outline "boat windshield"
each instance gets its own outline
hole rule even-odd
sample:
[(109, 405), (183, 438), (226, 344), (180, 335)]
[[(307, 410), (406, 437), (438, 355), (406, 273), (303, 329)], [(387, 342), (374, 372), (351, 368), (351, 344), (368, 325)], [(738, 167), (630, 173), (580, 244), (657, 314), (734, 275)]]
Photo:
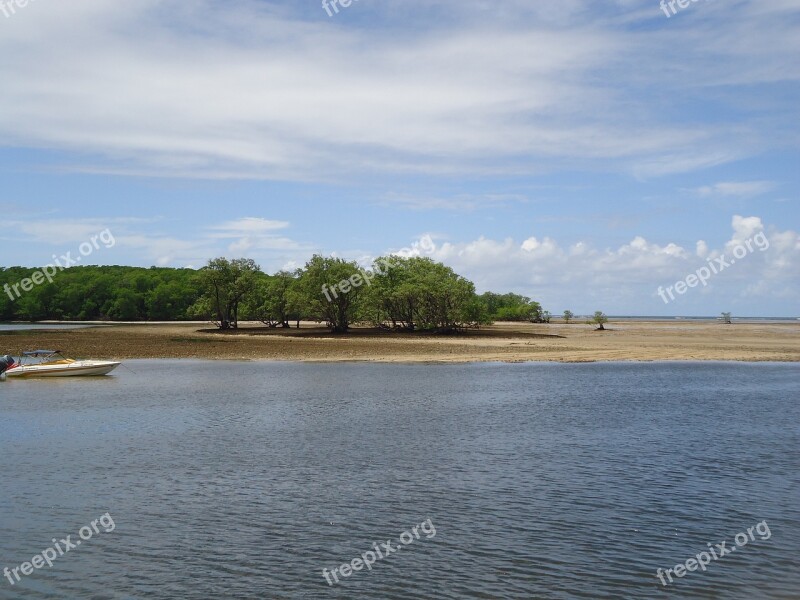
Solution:
[(20, 361), (21, 365), (29, 364), (30, 365), (38, 365), (56, 363), (64, 361), (74, 362), (62, 355), (61, 351), (57, 350), (36, 350), (34, 351), (27, 351), (22, 353), (22, 357)]

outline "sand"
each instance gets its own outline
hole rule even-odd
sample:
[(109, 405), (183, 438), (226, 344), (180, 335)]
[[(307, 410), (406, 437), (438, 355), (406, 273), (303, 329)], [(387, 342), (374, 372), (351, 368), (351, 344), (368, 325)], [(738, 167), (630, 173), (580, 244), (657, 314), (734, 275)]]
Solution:
[(501, 323), (462, 335), (397, 334), (368, 329), (355, 329), (348, 335), (332, 335), (314, 323), (304, 323), (300, 330), (270, 330), (250, 324), (231, 334), (215, 332), (206, 325), (194, 323), (148, 324), (129, 324), (63, 331), (49, 330), (0, 332), (0, 354), (19, 355), (22, 350), (56, 348), (73, 357), (104, 359), (169, 358), (308, 361), (330, 362), (343, 361), (435, 363), (550, 361), (567, 362), (684, 360), (693, 361), (765, 361), (800, 362), (800, 323), (725, 324), (710, 322), (673, 321), (622, 321), (608, 324), (606, 331), (595, 331), (593, 327), (582, 323), (545, 325), (522, 323)]

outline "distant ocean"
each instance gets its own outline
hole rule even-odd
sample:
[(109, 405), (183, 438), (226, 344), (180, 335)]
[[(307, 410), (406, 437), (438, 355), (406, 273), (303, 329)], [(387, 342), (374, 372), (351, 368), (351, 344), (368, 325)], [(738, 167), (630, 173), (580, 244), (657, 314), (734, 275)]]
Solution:
[(95, 325), (89, 324), (44, 324), (22, 323), (0, 323), (0, 331), (40, 330), (53, 329), (60, 329), (64, 330), (85, 328), (90, 327), (95, 327)]
[[(721, 318), (717, 316), (627, 316), (614, 315), (607, 317), (611, 320), (659, 321), (673, 321), (678, 320), (702, 322), (702, 321), (715, 322)], [(733, 316), (732, 321), (740, 323), (788, 323), (800, 321), (800, 317), (739, 317)], [(575, 320), (589, 317), (580, 316), (582, 317), (575, 317)]]

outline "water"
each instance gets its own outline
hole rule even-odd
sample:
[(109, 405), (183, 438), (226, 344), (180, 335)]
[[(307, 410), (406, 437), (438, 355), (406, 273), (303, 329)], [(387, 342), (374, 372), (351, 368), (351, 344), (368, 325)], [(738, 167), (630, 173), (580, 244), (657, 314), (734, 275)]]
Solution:
[[(792, 598), (800, 596), (800, 379), (795, 364), (554, 364), (430, 366), (350, 364), (338, 365), (171, 361), (131, 361), (110, 378), (0, 382), (0, 568), (17, 566), (71, 534), (109, 512), (115, 528), (108, 534), (101, 524), (92, 538), (14, 585), (0, 578), (0, 598), (199, 598), (520, 598)], [(756, 540), (665, 588), (654, 575), (706, 550), (708, 542), (734, 544), (734, 536), (765, 520), (772, 537)], [(436, 531), (331, 587), (321, 575), (387, 541), (429, 518)]]
[[(721, 323), (721, 316), (711, 316), (707, 317), (699, 316), (609, 316), (610, 321), (628, 321), (663, 322), (688, 321), (694, 323)], [(800, 319), (796, 317), (746, 317), (732, 316), (732, 321), (737, 324), (788, 324), (797, 323)], [(590, 319), (591, 316), (576, 317), (575, 320)]]
[(0, 323), (0, 331), (17, 331), (40, 330), (65, 330), (89, 328), (97, 326), (98, 325), (84, 324), (64, 324), (60, 323), (56, 324), (45, 324), (23, 323)]

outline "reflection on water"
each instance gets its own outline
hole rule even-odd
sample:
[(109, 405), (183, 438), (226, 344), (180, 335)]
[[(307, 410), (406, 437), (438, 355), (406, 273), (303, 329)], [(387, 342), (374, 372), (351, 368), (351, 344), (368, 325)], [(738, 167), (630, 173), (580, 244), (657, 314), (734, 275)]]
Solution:
[[(576, 598), (795, 597), (800, 591), (800, 420), (798, 367), (791, 365), (706, 364), (332, 365), (171, 361), (128, 361), (135, 373), (119, 369), (110, 378), (7, 382), (0, 384), (0, 455), (4, 460), (0, 497), (0, 568), (17, 566), (64, 537), (109, 511), (116, 526), (13, 586), (0, 578), (0, 598)], [(663, 590), (655, 575), (657, 568), (669, 568), (765, 519), (772, 533)], [(436, 525), (436, 537), (420, 541), (331, 587), (321, 575), (428, 519)]]

